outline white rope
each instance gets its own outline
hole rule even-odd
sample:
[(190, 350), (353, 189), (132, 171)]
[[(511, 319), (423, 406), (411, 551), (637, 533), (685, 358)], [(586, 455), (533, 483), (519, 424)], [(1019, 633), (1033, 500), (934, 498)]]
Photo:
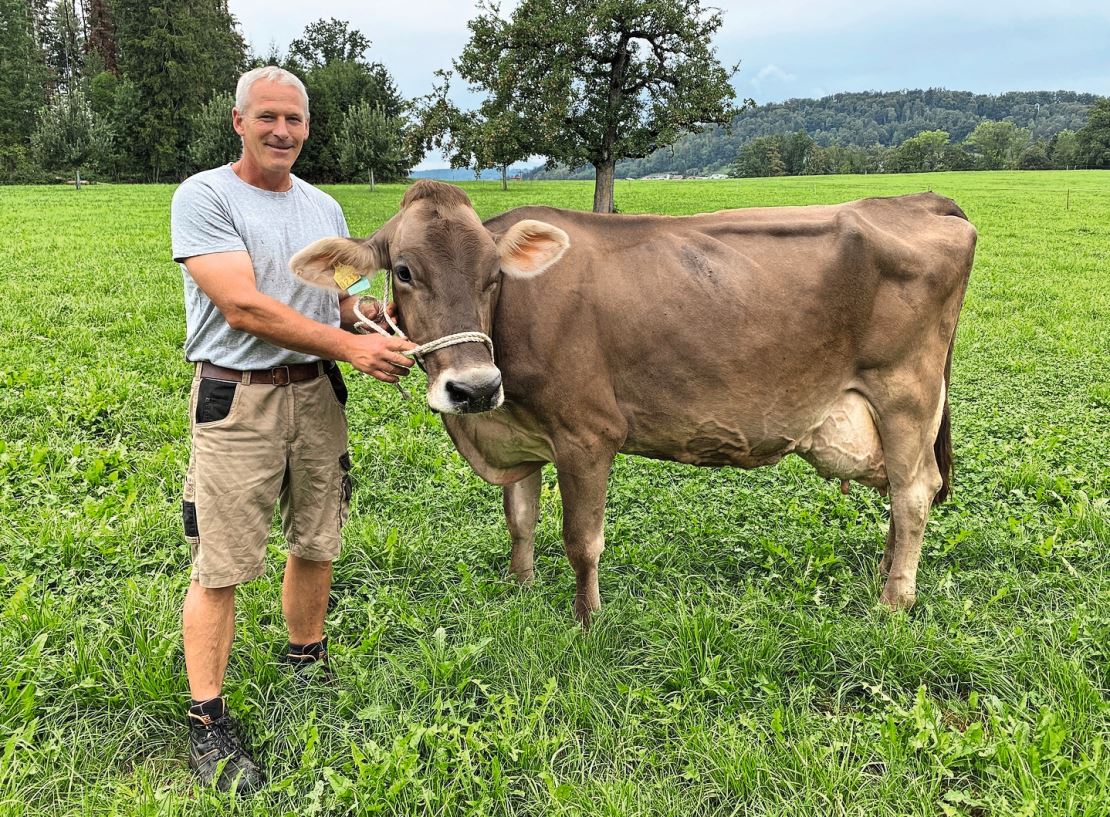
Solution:
[[(485, 345), (493, 362), (494, 356), (494, 346), (491, 338), (480, 331), (464, 331), (439, 338), (402, 353), (425, 368), (424, 357), (438, 350), (463, 343), (479, 342)], [(383, 298), (379, 305), (381, 315), (392, 330), (394, 335), (407, 340), (408, 336), (393, 320), (388, 312), (391, 278), (390, 272), (386, 270)], [(370, 320), (361, 312), (357, 295), (353, 307), (354, 313), (358, 319), (354, 327), (356, 331), (366, 335), (366, 327), (387, 337), (391, 334), (374, 320)], [(412, 399), (401, 383), (397, 381), (396, 386), (405, 399)]]

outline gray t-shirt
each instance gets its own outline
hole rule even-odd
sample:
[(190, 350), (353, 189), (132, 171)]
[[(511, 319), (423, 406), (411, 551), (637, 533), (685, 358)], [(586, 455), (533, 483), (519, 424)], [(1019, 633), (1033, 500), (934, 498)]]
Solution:
[(269, 192), (246, 183), (227, 165), (194, 175), (181, 184), (173, 196), (171, 211), (172, 259), (182, 264), (187, 328), (185, 354), (188, 361), (206, 361), (233, 369), (262, 369), (317, 360), (318, 357), (280, 348), (245, 332), (232, 329), (218, 309), (193, 280), (182, 262), (192, 256), (246, 250), (250, 256), (258, 290), (318, 322), (339, 327), (340, 319), (337, 294), (302, 283), (287, 267), (292, 256), (317, 238), (350, 235), (341, 209), (334, 199), (294, 176), (288, 192)]

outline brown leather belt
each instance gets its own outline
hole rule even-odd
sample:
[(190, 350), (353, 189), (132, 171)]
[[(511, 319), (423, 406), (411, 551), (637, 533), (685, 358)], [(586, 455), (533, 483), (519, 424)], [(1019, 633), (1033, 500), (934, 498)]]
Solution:
[(330, 360), (276, 367), (272, 369), (243, 371), (222, 367), (205, 361), (199, 364), (199, 374), (203, 378), (251, 384), (262, 384), (282, 386), (292, 383), (313, 379), (325, 373), (335, 364)]

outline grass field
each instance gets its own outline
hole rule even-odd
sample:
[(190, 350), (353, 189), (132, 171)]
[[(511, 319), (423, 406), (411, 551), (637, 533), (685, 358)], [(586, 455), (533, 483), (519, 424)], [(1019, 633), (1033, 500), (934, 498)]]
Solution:
[[(616, 200), (623, 212), (689, 213), (726, 207), (819, 203), (932, 189), (956, 199), (979, 229), (979, 247), (956, 346), (951, 395), (957, 468), (954, 499), (933, 513), (927, 532), (916, 609), (893, 615), (875, 608), (885, 520), (883, 499), (857, 486), (847, 498), (796, 458), (760, 471), (711, 470), (619, 457), (612, 478), (600, 582), (606, 608), (586, 635), (571, 620), (573, 577), (560, 547), (560, 508), (553, 473), (545, 472), (535, 586), (523, 591), (505, 579), (509, 551), (498, 490), (475, 477), (426, 408), (367, 378), (351, 377), (350, 415), (357, 488), (328, 618), (337, 686), (302, 692), (275, 661), (285, 639), (279, 608), (281, 542), (274, 535), (269, 573), (240, 591), (238, 631), (225, 689), (273, 783), (263, 795), (241, 802), (194, 787), (185, 760), (183, 707), (188, 698), (178, 629), (189, 559), (180, 528), (180, 484), (187, 459), (188, 368), (180, 352), (184, 331), (180, 273), (168, 256), (169, 187), (1, 188), (0, 429), (0, 814), (800, 815), (1105, 815), (1110, 807), (1110, 174), (1057, 172), (806, 178), (712, 182), (618, 182)], [(465, 184), (482, 216), (528, 202), (588, 209), (592, 186), (568, 183)], [(333, 187), (355, 234), (369, 233), (397, 209), (402, 187)]]

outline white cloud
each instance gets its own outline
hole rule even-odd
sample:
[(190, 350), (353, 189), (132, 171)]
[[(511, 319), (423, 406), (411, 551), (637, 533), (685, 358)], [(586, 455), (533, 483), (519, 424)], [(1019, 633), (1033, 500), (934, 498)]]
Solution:
[(756, 77), (751, 80), (752, 84), (757, 86), (761, 83), (769, 79), (784, 82), (790, 82), (796, 79), (795, 75), (784, 71), (775, 64), (769, 64), (761, 68)]

